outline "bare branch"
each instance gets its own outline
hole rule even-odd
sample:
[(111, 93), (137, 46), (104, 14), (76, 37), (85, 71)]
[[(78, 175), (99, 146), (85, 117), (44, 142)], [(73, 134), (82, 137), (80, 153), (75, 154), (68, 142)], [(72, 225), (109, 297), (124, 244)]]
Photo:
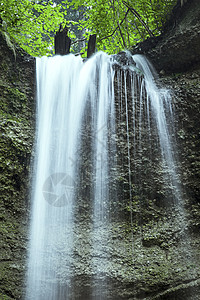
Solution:
[(124, 1), (122, 1), (125, 6), (137, 17), (140, 22), (145, 28), (151, 37), (155, 36), (154, 35), (147, 25), (146, 24), (142, 19), (139, 13), (133, 8), (129, 6), (129, 4)]
[(117, 21), (119, 30), (123, 43), (123, 45), (126, 49), (126, 43), (123, 35), (121, 29), (121, 25), (120, 27), (121, 23), (120, 25), (119, 22), (118, 23)]
[(101, 41), (110, 37), (114, 35), (114, 34), (117, 30), (119, 28), (120, 30), (120, 27), (126, 18), (130, 10), (129, 7), (124, 17), (120, 23), (118, 25), (113, 31), (112, 33), (107, 36), (104, 37), (97, 41), (100, 42), (101, 42)]
[(87, 40), (87, 38), (83, 38), (85, 39), (80, 39), (75, 41), (70, 44), (73, 45), (79, 42), (82, 42)]

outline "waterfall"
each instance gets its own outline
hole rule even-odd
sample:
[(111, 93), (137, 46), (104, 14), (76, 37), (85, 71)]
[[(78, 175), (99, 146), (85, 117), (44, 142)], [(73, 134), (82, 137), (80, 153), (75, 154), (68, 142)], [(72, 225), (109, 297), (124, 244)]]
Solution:
[[(78, 132), (80, 128), (82, 112), (84, 107), (84, 90), (77, 88), (77, 81), (84, 79), (81, 73), (82, 61), (72, 56), (54, 57), (50, 59), (46, 58), (37, 59), (37, 135), (35, 165), (35, 180), (33, 188), (33, 196), (30, 245), (30, 256), (28, 270), (28, 286), (27, 299), (64, 299), (67, 289), (67, 285), (63, 290), (62, 285), (62, 280), (59, 280), (62, 273), (62, 257), (64, 252), (69, 259), (66, 262), (65, 268), (70, 268), (70, 254), (72, 253), (73, 239), (72, 231), (73, 223), (73, 203), (75, 195), (76, 182), (75, 173), (75, 164), (72, 163), (77, 159), (76, 155)], [(68, 283), (71, 278), (66, 278)]]
[[(147, 104), (148, 124), (150, 124), (149, 117), (149, 102), (156, 121), (159, 138), (163, 161), (166, 166), (168, 170), (168, 178), (167, 182), (172, 186), (174, 199), (175, 202), (180, 203), (181, 197), (181, 190), (179, 182), (178, 174), (176, 170), (176, 160), (174, 156), (174, 145), (171, 137), (174, 135), (174, 129), (173, 112), (171, 100), (171, 95), (167, 89), (159, 89), (156, 85), (154, 80), (154, 76), (155, 72), (152, 66), (145, 57), (139, 55), (135, 55), (134, 60), (138, 68), (143, 71), (144, 75), (145, 87), (147, 94)], [(170, 122), (169, 127), (167, 122)], [(172, 132), (169, 131), (172, 130)]]
[[(141, 165), (142, 140), (144, 133), (152, 144), (152, 127), (156, 128), (155, 144), (159, 139), (159, 149), (164, 164), (168, 170), (166, 177), (167, 183), (173, 186), (172, 193), (176, 200), (180, 200), (180, 191), (178, 183), (174, 153), (167, 117), (173, 120), (173, 114), (171, 100), (168, 91), (157, 87), (149, 64), (145, 58), (128, 54), (129, 58), (128, 63), (123, 64), (117, 60), (116, 56), (111, 57), (101, 52), (84, 63), (81, 58), (73, 55), (37, 58), (36, 66), (37, 70), (37, 126), (34, 171), (32, 190), (32, 200), (26, 300), (65, 300), (75, 299), (73, 290), (76, 285), (74, 275), (76, 245), (79, 241), (76, 233), (77, 221), (76, 214), (79, 206), (86, 201), (90, 202), (90, 223), (91, 236), (87, 236), (90, 241), (90, 251), (91, 261), (87, 263), (92, 274), (92, 288), (87, 299), (108, 299), (109, 292), (105, 292), (105, 285), (109, 291), (108, 275), (111, 271), (108, 263), (110, 255), (110, 251), (107, 242), (110, 237), (108, 227), (111, 219), (124, 202), (120, 200), (118, 181), (120, 176), (119, 163), (129, 170), (127, 178), (129, 187), (130, 207), (132, 207), (132, 198), (135, 194), (134, 186), (140, 181)], [(80, 195), (86, 171), (83, 166), (83, 154), (88, 153), (90, 164), (89, 191), (86, 196)], [(121, 159), (120, 146), (120, 139), (123, 135), (119, 132), (125, 130), (126, 135), (124, 147), (126, 155)], [(131, 211), (131, 224), (134, 218)], [(118, 120), (123, 128), (119, 128)], [(128, 89), (132, 91), (128, 96)], [(100, 288), (103, 281), (104, 287)]]

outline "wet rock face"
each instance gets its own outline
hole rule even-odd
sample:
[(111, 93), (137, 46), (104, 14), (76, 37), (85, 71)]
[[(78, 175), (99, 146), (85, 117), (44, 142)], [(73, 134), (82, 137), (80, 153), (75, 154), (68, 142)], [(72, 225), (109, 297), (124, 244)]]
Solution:
[[(173, 140), (177, 142), (176, 151), (178, 173), (180, 173), (182, 190), (181, 207), (175, 202), (171, 195), (170, 188), (164, 178), (162, 162), (159, 146), (158, 136), (154, 130), (156, 125), (152, 123), (151, 142), (150, 142), (146, 124), (142, 125), (141, 140), (138, 139), (138, 127), (136, 126), (136, 139), (134, 145), (134, 137), (130, 130), (130, 157), (132, 192), (132, 199), (130, 195), (127, 138), (126, 116), (125, 105), (121, 106), (121, 102), (118, 97), (118, 86), (120, 84), (119, 95), (124, 86), (123, 80), (115, 84), (116, 94), (116, 101), (115, 105), (117, 118), (116, 126), (117, 132), (115, 139), (117, 143), (118, 163), (116, 175), (113, 185), (113, 191), (117, 189), (117, 197), (111, 197), (110, 212), (110, 225), (103, 223), (98, 228), (94, 229), (91, 219), (92, 209), (89, 201), (90, 193), (80, 194), (79, 203), (82, 207), (82, 211), (78, 210), (75, 227), (75, 246), (74, 259), (72, 259), (72, 272), (73, 283), (71, 288), (72, 298), (87, 292), (87, 299), (90, 299), (95, 286), (97, 298), (101, 296), (105, 299), (199, 299), (200, 292), (199, 283), (200, 273), (198, 267), (200, 242), (199, 237), (199, 191), (198, 187), (199, 177), (199, 141), (197, 137), (199, 130), (199, 99), (200, 87), (196, 80), (199, 76), (199, 68), (185, 73), (173, 74), (167, 77), (162, 77), (158, 83), (171, 89), (173, 107), (174, 111), (174, 123), (170, 123), (175, 129)], [(130, 129), (133, 120), (131, 116), (131, 92), (127, 75), (128, 110)], [(99, 268), (99, 272), (105, 279), (96, 280), (91, 264), (94, 259)], [(82, 161), (82, 170), (89, 170), (90, 159)], [(100, 246), (94, 251), (92, 241), (93, 237)], [(83, 177), (82, 184), (84, 188), (91, 179)], [(91, 132), (87, 123), (85, 131)], [(83, 156), (86, 151), (87, 146), (83, 147)], [(122, 103), (126, 102), (122, 95)], [(73, 294), (74, 288), (77, 294)]]
[(28, 221), (28, 212), (30, 204), (29, 199), (29, 185), (32, 147), (34, 138), (34, 116), (35, 106), (33, 97), (34, 91), (34, 62), (30, 57), (21, 55), (17, 50), (17, 55), (16, 62), (12, 52), (5, 43), (4, 39), (0, 35), (0, 67), (1, 71), (0, 78), (0, 87), (1, 91), (0, 100), (0, 129), (1, 133), (0, 142), (0, 193), (1, 197), (0, 208), (0, 218), (1, 222), (0, 233), (1, 237), (0, 248), (0, 299), (21, 299), (24, 277)]
[(200, 4), (198, 0), (189, 0), (182, 8), (180, 5), (180, 0), (174, 10), (170, 20), (167, 24), (163, 34), (159, 37), (151, 38), (139, 44), (131, 50), (134, 55), (139, 53), (144, 54), (151, 60), (153, 64), (159, 72), (161, 71), (167, 73), (188, 71), (187, 70), (200, 62), (200, 34), (199, 36), (200, 28)]
[(200, 124), (199, 115), (200, 110), (199, 106), (200, 94), (200, 85), (199, 81), (200, 75), (200, 66), (198, 65), (193, 69), (184, 73), (173, 73), (170, 77), (166, 77), (161, 79), (164, 84), (165, 82), (170, 89), (171, 87), (174, 97), (175, 102), (176, 122), (177, 140), (179, 147), (178, 152), (179, 158), (181, 162), (180, 169), (181, 171), (183, 184), (185, 188), (185, 194), (186, 198), (190, 198), (190, 201), (185, 204), (189, 206), (193, 204), (199, 205), (200, 194), (199, 193), (199, 175), (200, 177), (199, 168), (199, 151), (200, 147), (199, 134), (199, 128)]

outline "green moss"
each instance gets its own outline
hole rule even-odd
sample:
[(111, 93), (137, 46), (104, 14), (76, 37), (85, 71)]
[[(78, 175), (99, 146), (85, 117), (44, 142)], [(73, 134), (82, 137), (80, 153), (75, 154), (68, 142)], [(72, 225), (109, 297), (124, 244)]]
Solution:
[(0, 151), (0, 192), (1, 196), (0, 209), (0, 234), (1, 238), (0, 243), (0, 299), (21, 299), (24, 279), (24, 272), (27, 239), (28, 199), (28, 191), (29, 177), (30, 161), (34, 132), (34, 122), (32, 106), (33, 104), (33, 92), (31, 83), (34, 79), (33, 70), (33, 65), (24, 63), (23, 59), (18, 55), (17, 60), (20, 64), (15, 61), (1, 40), (0, 56), (3, 57), (1, 64), (0, 85), (1, 92), (0, 97), (0, 116), (1, 128)]
[(0, 97), (1, 102), (0, 107), (3, 114), (9, 114), (13, 116), (16, 116), (16, 114), (21, 114), (25, 107), (26, 106), (27, 96), (17, 88), (16, 87), (4, 86), (0, 86), (1, 90), (1, 99)]
[(3, 300), (12, 300), (14, 299), (10, 297), (5, 295), (0, 292), (0, 299)]

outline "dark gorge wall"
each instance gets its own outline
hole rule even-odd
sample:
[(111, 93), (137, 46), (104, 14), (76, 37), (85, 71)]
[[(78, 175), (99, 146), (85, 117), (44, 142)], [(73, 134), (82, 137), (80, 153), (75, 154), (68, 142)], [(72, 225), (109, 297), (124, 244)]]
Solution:
[(31, 162), (31, 155), (34, 136), (34, 115), (35, 111), (34, 92), (34, 83), (35, 79), (34, 70), (34, 60), (20, 50), (16, 50), (16, 60), (13, 52), (7, 45), (1, 34), (0, 36), (0, 132), (0, 223), (0, 289), (0, 299), (8, 300), (9, 299), (21, 299), (23, 287), (25, 268), (25, 260), (27, 248), (27, 235), (29, 211), (28, 210), (30, 204), (29, 199), (29, 185)]
[(163, 29), (163, 33), (158, 37), (150, 38), (134, 47), (131, 50), (133, 54), (145, 54), (149, 58), (156, 68), (159, 73), (163, 74), (176, 72), (182, 72), (186, 71), (190, 68), (199, 63), (200, 59), (200, 34), (199, 36), (200, 28), (199, 18), (200, 14), (200, 6), (198, 0), (187, 0), (185, 5), (182, 8), (180, 4), (181, 1), (177, 1), (177, 4), (173, 10), (170, 18), (167, 23)]
[[(87, 118), (83, 131), (88, 133), (82, 151), (83, 159), (80, 174), (85, 174), (82, 179), (82, 189), (78, 203), (78, 208), (75, 227), (76, 239), (72, 276), (77, 299), (90, 299), (91, 293), (95, 285), (98, 293), (105, 299), (199, 299), (200, 295), (199, 245), (199, 224), (200, 219), (199, 194), (199, 96), (200, 88), (198, 80), (200, 72), (198, 68), (184, 73), (173, 74), (158, 81), (158, 85), (168, 86), (171, 90), (175, 120), (168, 119), (171, 137), (176, 144), (175, 155), (177, 159), (177, 169), (181, 176), (178, 180), (182, 185), (180, 202), (173, 198), (174, 188), (166, 178), (167, 168), (162, 162), (158, 136), (155, 129), (156, 125), (152, 117), (150, 133), (144, 107), (142, 113), (142, 124), (139, 124), (140, 112), (140, 101), (135, 107), (136, 122), (134, 135), (130, 82), (130, 78), (127, 73), (128, 115), (126, 111), (123, 74), (116, 77), (115, 86), (116, 93), (115, 104), (117, 120), (115, 140), (117, 144), (117, 170), (114, 170), (110, 181), (112, 185), (111, 192), (111, 202), (107, 208), (110, 214), (110, 224), (103, 223), (94, 231), (92, 223), (92, 205), (90, 201), (90, 193), (88, 184), (91, 180), (91, 161), (87, 152), (91, 129)], [(95, 258), (91, 242), (93, 235), (100, 246), (96, 250), (95, 257), (99, 270), (100, 280), (94, 280), (94, 272), (91, 266), (91, 261)], [(129, 119), (129, 136), (130, 144), (128, 150), (127, 135), (127, 114)], [(129, 164), (131, 171), (130, 175)]]
[[(158, 136), (153, 132), (151, 142), (149, 139), (148, 126), (144, 125), (141, 132), (140, 146), (133, 142), (133, 134), (130, 129), (130, 150), (132, 154), (129, 162), (128, 157), (125, 106), (121, 108), (118, 96), (119, 84), (124, 89), (124, 83), (115, 81), (116, 92), (117, 136), (118, 168), (113, 174), (113, 191), (117, 189), (118, 198), (113, 192), (110, 207), (110, 223), (106, 226), (102, 225), (93, 232), (91, 218), (92, 210), (90, 200), (91, 191), (88, 183), (91, 179), (90, 156), (87, 152), (90, 133), (84, 141), (81, 172), (82, 176), (82, 183), (76, 210), (77, 218), (75, 225), (75, 241), (72, 266), (72, 299), (89, 300), (94, 286), (103, 295), (103, 299), (167, 299), (194, 300), (200, 299), (200, 233), (199, 156), (199, 122), (200, 76), (199, 37), (198, 33), (200, 4), (195, 0), (187, 3), (174, 17), (176, 21), (157, 42), (144, 44), (134, 51), (147, 54), (158, 71), (162, 71), (158, 84), (171, 88), (175, 119), (168, 121), (172, 127), (171, 133), (173, 140), (177, 142), (176, 157), (179, 158), (178, 169), (181, 176), (182, 188), (181, 209), (171, 195), (171, 189), (166, 183), (160, 155)], [(1, 136), (0, 145), (1, 191), (0, 216), (1, 220), (0, 269), (0, 300), (23, 299), (24, 291), (25, 262), (27, 255), (27, 239), (30, 199), (29, 195), (31, 162), (31, 152), (34, 156), (33, 148), (35, 125), (34, 76), (34, 60), (22, 53), (18, 52), (16, 62), (12, 52), (1, 37), (0, 56), (1, 72), (0, 76), (1, 92)], [(100, 278), (96, 278), (90, 262), (93, 258), (91, 247), (91, 239), (94, 235), (97, 243), (102, 245), (96, 249), (96, 261), (99, 266)], [(90, 132), (90, 117), (87, 116), (83, 132)], [(130, 90), (128, 77), (127, 86), (130, 121), (131, 115)], [(132, 194), (130, 199), (129, 163), (131, 167)]]

